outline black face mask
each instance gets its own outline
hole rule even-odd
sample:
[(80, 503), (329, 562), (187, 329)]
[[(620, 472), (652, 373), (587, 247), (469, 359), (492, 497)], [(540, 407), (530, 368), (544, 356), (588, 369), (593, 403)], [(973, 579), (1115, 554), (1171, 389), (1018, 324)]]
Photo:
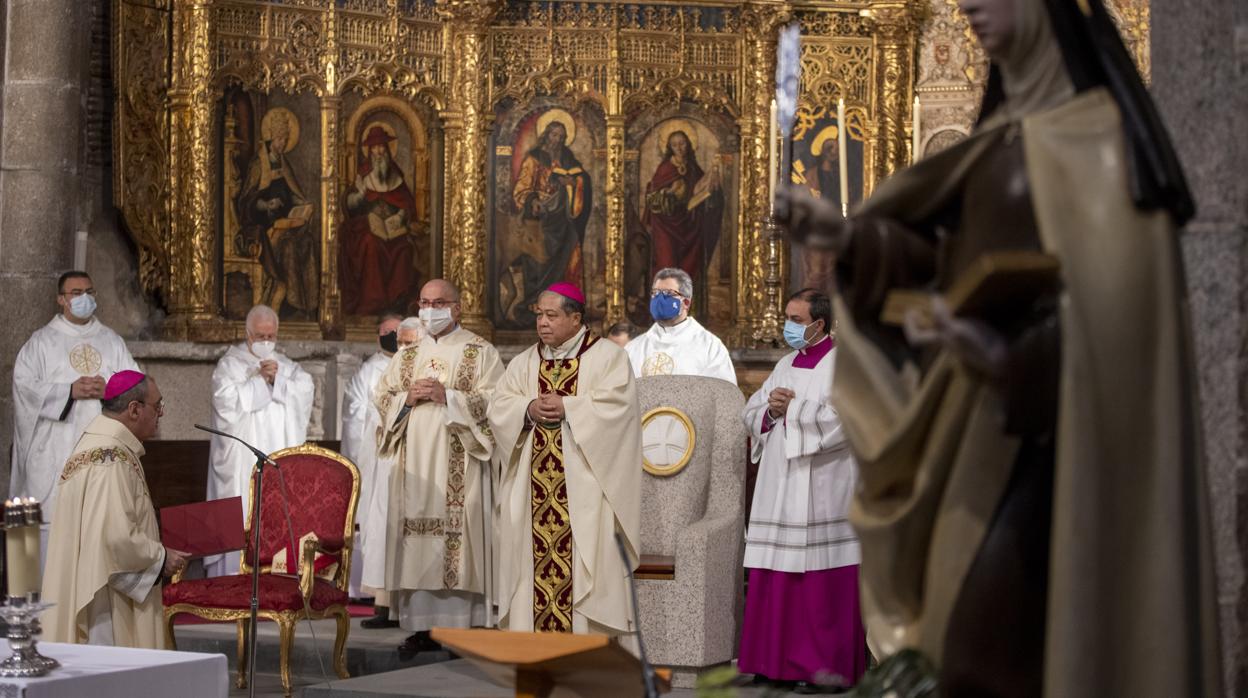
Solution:
[(398, 352), (398, 338), (397, 331), (392, 331), (392, 332), (379, 336), (379, 344), (382, 350), (392, 354)]

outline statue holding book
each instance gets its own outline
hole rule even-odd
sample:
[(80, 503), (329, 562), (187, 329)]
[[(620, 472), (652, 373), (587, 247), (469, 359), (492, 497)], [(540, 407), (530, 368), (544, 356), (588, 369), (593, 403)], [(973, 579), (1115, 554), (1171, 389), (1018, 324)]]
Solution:
[[(836, 254), (838, 347), (834, 400), (862, 470), (851, 517), (862, 544), (862, 600), (868, 635), (876, 656), (914, 659), (908, 669), (885, 660), (882, 675), (895, 676), (930, 666), (943, 694), (1016, 696), (1219, 695), (1220, 672), (1206, 486), (1196, 442), (1182, 272), (1175, 230), (1193, 216), (1193, 205), (1170, 141), (1100, 0), (958, 0), (993, 63), (979, 124), (970, 138), (890, 178), (846, 220), (828, 203), (793, 188), (778, 196), (777, 215), (796, 239)], [(858, 690), (872, 696), (878, 674)]]

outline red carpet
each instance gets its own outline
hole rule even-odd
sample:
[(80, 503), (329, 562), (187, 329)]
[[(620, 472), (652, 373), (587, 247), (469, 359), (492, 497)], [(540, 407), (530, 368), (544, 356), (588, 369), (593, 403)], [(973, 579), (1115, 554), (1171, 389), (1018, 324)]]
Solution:
[[(354, 618), (359, 617), (372, 617), (374, 613), (373, 607), (369, 604), (348, 604), (349, 615)], [(211, 621), (195, 616), (184, 613), (175, 617), (174, 622), (175, 625), (192, 625), (213, 623), (216, 621)], [(258, 622), (270, 622), (266, 618), (260, 617)]]

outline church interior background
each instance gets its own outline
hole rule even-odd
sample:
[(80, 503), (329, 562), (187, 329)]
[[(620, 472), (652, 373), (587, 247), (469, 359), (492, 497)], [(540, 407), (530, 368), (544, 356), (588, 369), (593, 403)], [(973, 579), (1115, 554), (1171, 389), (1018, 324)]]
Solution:
[[(779, 355), (783, 299), (792, 289), (826, 283), (826, 265), (771, 233), (768, 225), (769, 105), (775, 89), (776, 29), (795, 20), (802, 29), (800, 97), (789, 180), (836, 200), (837, 99), (845, 102), (850, 203), (860, 201), (887, 175), (964, 137), (975, 121), (987, 64), (954, 0), (592, 2), (469, 0), (7, 0), (4, 6), (3, 165), (0, 169), (0, 280), (9, 301), (13, 334), (2, 341), (6, 376), (20, 343), (53, 312), (52, 279), (65, 268), (86, 266), (100, 291), (100, 318), (129, 340), (134, 357), (159, 380), (169, 406), (160, 437), (171, 442), (198, 440), (192, 424), (207, 421), (209, 375), (227, 342), (241, 340), (246, 309), (262, 301), (279, 310), (283, 348), (313, 375), (318, 388), (310, 438), (336, 440), (340, 390), (371, 349), (378, 312), (407, 309), (425, 280), (445, 275), (462, 288), (464, 323), (495, 341), (508, 358), (534, 339), (531, 308), (538, 289), (565, 279), (588, 290), (590, 321), (600, 329), (622, 319), (646, 326), (649, 280), (656, 268), (680, 265), (696, 279), (695, 315), (730, 346), (746, 392), (756, 388)], [(1206, 406), (1229, 402), (1232, 426), (1206, 417), (1206, 437), (1234, 434), (1210, 459), (1222, 458), (1218, 540), (1229, 656), (1241, 643), (1248, 606), (1240, 551), (1248, 547), (1248, 477), (1243, 466), (1242, 397), (1218, 392), (1216, 374), (1202, 368)], [(1221, 0), (1200, 11), (1144, 0), (1107, 1), (1141, 71), (1186, 95), (1182, 77), (1178, 33), (1192, 27), (1248, 26)], [(1235, 288), (1196, 292), (1196, 318), (1242, 316)], [(1242, 338), (1198, 333), (1200, 355), (1242, 357)], [(1207, 241), (1188, 244), (1189, 260), (1242, 255)], [(1183, 145), (1186, 110), (1157, 97)], [(1225, 52), (1242, 73), (1244, 38), (1200, 49)], [(1190, 156), (1184, 159), (1198, 186), (1207, 173)], [(0, 420), (11, 423), (12, 399), (3, 391)], [(83, 37), (62, 31), (71, 21), (93, 29)], [(916, 95), (920, 102), (918, 152), (913, 152)], [(1217, 58), (1186, 58), (1213, 71)], [(1245, 222), (1244, 206), (1225, 220)]]

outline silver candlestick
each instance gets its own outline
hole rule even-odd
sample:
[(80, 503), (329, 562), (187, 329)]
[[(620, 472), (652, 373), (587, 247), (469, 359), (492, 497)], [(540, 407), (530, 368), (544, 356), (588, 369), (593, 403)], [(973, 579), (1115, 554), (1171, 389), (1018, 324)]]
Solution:
[(0, 607), (0, 616), (6, 621), (8, 629), (7, 636), (9, 644), (13, 651), (11, 655), (0, 662), (0, 677), (15, 677), (22, 678), (39, 677), (60, 666), (58, 661), (40, 654), (37, 649), (36, 637), (42, 633), (38, 617), (40, 613), (55, 604), (41, 602), (38, 593), (32, 593), (24, 597), (10, 597), (7, 603)]

